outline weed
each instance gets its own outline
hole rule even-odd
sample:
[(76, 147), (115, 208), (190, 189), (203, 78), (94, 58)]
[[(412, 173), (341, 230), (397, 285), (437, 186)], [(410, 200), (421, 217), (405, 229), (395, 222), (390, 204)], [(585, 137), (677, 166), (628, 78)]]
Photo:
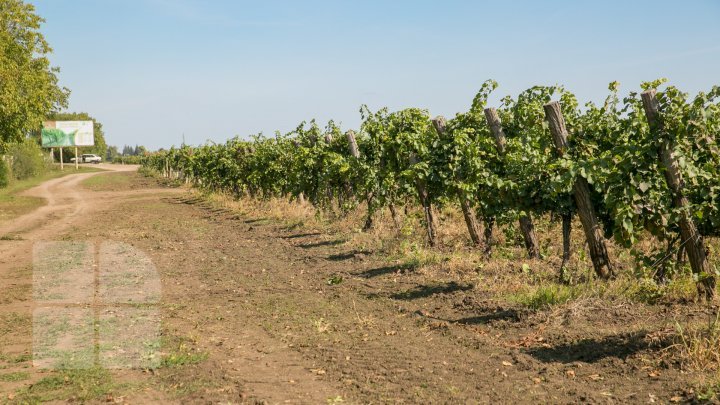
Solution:
[(313, 324), (319, 333), (325, 333), (329, 331), (331, 326), (331, 324), (323, 318), (320, 318), (313, 322)]
[(343, 277), (339, 275), (334, 275), (328, 279), (327, 282), (328, 285), (337, 285), (343, 282)]
[(198, 364), (204, 361), (208, 358), (208, 354), (204, 352), (184, 352), (178, 353), (171, 354), (163, 358), (161, 363), (161, 367), (175, 367)]
[(43, 378), (37, 382), (16, 392), (15, 400), (19, 403), (33, 403), (63, 400), (77, 402), (85, 402), (95, 400), (125, 388), (126, 386), (115, 383), (107, 370), (101, 368), (65, 370)]
[(720, 364), (720, 311), (706, 324), (697, 326), (689, 325), (684, 327), (676, 322), (676, 333), (675, 344), (670, 347), (676, 350), (684, 366), (694, 370), (699, 370), (703, 371), (710, 370), (718, 371)]
[(13, 373), (4, 374), (0, 375), (0, 381), (7, 382), (14, 382), (26, 380), (30, 377), (28, 373), (26, 372), (11, 372)]
[(208, 354), (194, 349), (187, 345), (188, 339), (179, 337), (170, 339), (170, 341), (165, 340), (162, 344), (163, 348), (168, 346), (175, 347), (169, 353), (162, 358), (161, 367), (170, 368), (198, 364), (204, 361), (208, 358)]

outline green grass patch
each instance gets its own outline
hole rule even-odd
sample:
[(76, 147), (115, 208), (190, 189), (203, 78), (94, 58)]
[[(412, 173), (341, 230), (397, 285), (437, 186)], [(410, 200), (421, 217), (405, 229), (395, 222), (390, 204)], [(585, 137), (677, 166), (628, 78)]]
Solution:
[(547, 309), (557, 305), (563, 304), (576, 298), (582, 294), (582, 286), (571, 286), (559, 284), (546, 284), (527, 290), (529, 291), (511, 295), (510, 300), (523, 306), (535, 310)]
[(133, 172), (118, 172), (114, 173), (110, 173), (94, 176), (84, 180), (81, 184), (83, 187), (94, 191), (113, 191), (119, 189), (125, 189), (129, 188), (131, 184), (135, 182), (135, 178), (136, 174)]
[(185, 338), (177, 336), (175, 337), (164, 337), (161, 346), (168, 349), (163, 350), (167, 353), (161, 360), (161, 367), (170, 368), (197, 364), (208, 359), (208, 354), (197, 350), (193, 348), (191, 343)]
[(0, 314), (0, 336), (3, 336), (12, 332), (26, 331), (30, 329), (32, 325), (32, 320), (28, 315), (22, 314), (15, 312), (8, 312), (10, 313)]
[(109, 371), (101, 368), (91, 368), (93, 369), (63, 370), (43, 378), (30, 386), (18, 390), (14, 399), (17, 403), (34, 403), (52, 401), (59, 401), (84, 402), (96, 400), (111, 394), (116, 394), (121, 390), (125, 389), (127, 385), (115, 383)]
[(161, 367), (171, 368), (176, 367), (198, 364), (204, 361), (208, 358), (208, 354), (204, 352), (191, 352), (187, 351), (185, 352), (173, 353), (166, 356), (162, 358)]
[(32, 355), (28, 354), (14, 355), (4, 353), (0, 353), (0, 361), (12, 364), (18, 364), (30, 361), (32, 360)]
[(30, 377), (29, 373), (25, 372), (11, 372), (13, 373), (1, 374), (0, 375), (0, 381), (5, 382), (14, 382), (23, 381), (29, 379)]

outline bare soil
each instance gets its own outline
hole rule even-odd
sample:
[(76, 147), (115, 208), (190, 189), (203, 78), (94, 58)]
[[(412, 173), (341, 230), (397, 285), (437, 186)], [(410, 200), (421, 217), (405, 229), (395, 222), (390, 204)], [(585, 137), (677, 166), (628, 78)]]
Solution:
[[(32, 244), (41, 240), (115, 241), (127, 243), (149, 255), (161, 276), (162, 352), (166, 356), (189, 359), (167, 363), (155, 370), (111, 370), (109, 387), (88, 402), (295, 403), (612, 403), (686, 402), (694, 400), (692, 386), (703, 375), (684, 371), (666, 352), (675, 319), (706, 319), (712, 309), (697, 304), (651, 306), (593, 300), (576, 301), (549, 311), (530, 311), (488, 293), (483, 283), (493, 282), (478, 275), (462, 277), (413, 271), (372, 254), (347, 247), (345, 236), (246, 216), (214, 206), (184, 189), (164, 187), (133, 172), (74, 175), (51, 181), (27, 193), (48, 199), (48, 205), (9, 223), (0, 223), (0, 235), (13, 234), (19, 239), (0, 241), (0, 400), (27, 400), (52, 373), (32, 369)], [(133, 180), (86, 188), (80, 182), (92, 176), (130, 176)], [(21, 381), (2, 381), (2, 374), (28, 373)], [(72, 401), (77, 393), (64, 397), (44, 391), (46, 398)], [(73, 385), (66, 379), (57, 390)]]

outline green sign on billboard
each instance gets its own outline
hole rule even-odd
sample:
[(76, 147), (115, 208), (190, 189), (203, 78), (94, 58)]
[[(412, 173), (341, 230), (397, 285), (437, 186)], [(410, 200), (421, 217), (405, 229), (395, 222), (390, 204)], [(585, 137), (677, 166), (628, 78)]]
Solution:
[(50, 121), (45, 123), (44, 127), (41, 132), (42, 144), (43, 147), (56, 147), (79, 146), (90, 146), (94, 145), (94, 126), (93, 121)]

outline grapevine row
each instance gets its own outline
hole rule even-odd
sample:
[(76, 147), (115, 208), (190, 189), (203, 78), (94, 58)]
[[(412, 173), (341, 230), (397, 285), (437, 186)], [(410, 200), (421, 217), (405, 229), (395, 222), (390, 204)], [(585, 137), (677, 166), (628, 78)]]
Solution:
[[(672, 250), (686, 251), (700, 291), (707, 299), (713, 296), (716, 269), (711, 268), (703, 238), (720, 234), (720, 150), (717, 143), (720, 132), (720, 90), (717, 86), (692, 98), (671, 85), (658, 92), (663, 80), (641, 84), (642, 92), (631, 92), (621, 100), (617, 82), (609, 84), (610, 93), (602, 106), (590, 102), (580, 106), (575, 96), (561, 86), (537, 86), (501, 100), (497, 108), (487, 108), (489, 96), (498, 87), (495, 81), (485, 81), (468, 110), (448, 120), (442, 117), (432, 118), (427, 110), (412, 108), (391, 112), (385, 109), (373, 112), (362, 106), (362, 125), (357, 131), (342, 131), (332, 120), (322, 129), (315, 121), (300, 124), (293, 132), (267, 137), (259, 134), (248, 140), (234, 138), (221, 145), (185, 146), (150, 155), (144, 165), (168, 174), (175, 173), (197, 186), (215, 191), (261, 198), (279, 197), (307, 200), (320, 210), (351, 210), (362, 204), (368, 206), (364, 229), (372, 228), (374, 213), (387, 208), (396, 220), (396, 207), (411, 203), (422, 207), (429, 245), (436, 244), (435, 208), (455, 204), (462, 210), (472, 243), (489, 253), (488, 236), (495, 226), (518, 222), (530, 258), (540, 257), (533, 219), (546, 213), (563, 219), (563, 270), (569, 257), (571, 218), (579, 216), (597, 276), (607, 279), (613, 276), (614, 268), (606, 246), (606, 238), (632, 251), (660, 281), (670, 276), (666, 264)], [(643, 234), (650, 234), (666, 245), (654, 255), (640, 254), (633, 246)]]

